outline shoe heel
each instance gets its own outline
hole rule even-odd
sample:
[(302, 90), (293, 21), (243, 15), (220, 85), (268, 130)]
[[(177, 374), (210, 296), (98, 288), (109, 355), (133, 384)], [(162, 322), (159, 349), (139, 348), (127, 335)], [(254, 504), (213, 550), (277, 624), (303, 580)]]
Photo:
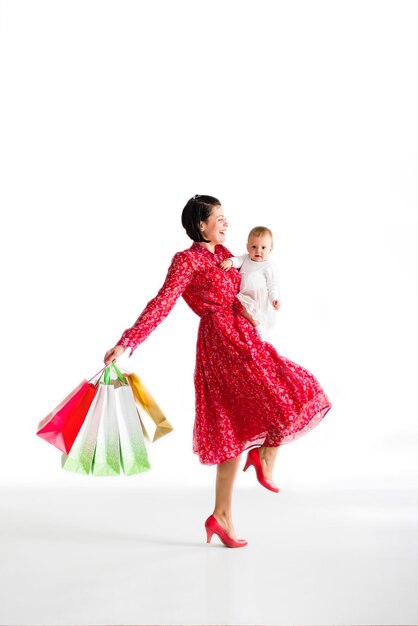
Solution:
[(247, 455), (245, 466), (244, 465), (243, 471), (245, 472), (248, 468), (249, 467), (254, 464), (251, 453), (251, 450), (250, 450)]
[(213, 534), (216, 534), (224, 545), (231, 548), (238, 548), (247, 545), (248, 541), (240, 539), (235, 540), (230, 537), (212, 514), (205, 522), (205, 527), (207, 535), (207, 543), (210, 543)]
[(279, 488), (272, 483), (271, 481), (266, 479), (263, 472), (260, 458), (259, 453), (253, 454), (253, 449), (251, 449), (248, 454), (246, 462), (243, 471), (246, 471), (250, 465), (253, 465), (255, 470), (257, 479), (260, 484), (269, 490), (275, 492), (279, 492)]

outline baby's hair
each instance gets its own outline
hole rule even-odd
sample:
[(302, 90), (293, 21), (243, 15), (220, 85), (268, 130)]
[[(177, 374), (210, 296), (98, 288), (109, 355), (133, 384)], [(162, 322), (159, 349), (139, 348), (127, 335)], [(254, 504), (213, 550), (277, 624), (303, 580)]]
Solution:
[(253, 228), (252, 228), (248, 236), (248, 240), (252, 237), (258, 237), (267, 235), (270, 236), (271, 240), (272, 247), (273, 249), (273, 236), (272, 232), (269, 228), (262, 226), (258, 226)]

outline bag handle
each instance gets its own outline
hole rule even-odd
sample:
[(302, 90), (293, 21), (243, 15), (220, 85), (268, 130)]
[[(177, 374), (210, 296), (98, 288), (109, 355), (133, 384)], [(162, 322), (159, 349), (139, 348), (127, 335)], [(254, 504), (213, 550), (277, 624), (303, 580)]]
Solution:
[(104, 378), (103, 380), (104, 384), (109, 385), (111, 384), (111, 379), (110, 372), (112, 366), (120, 382), (126, 385), (128, 384), (126, 379), (124, 377), (119, 369), (116, 365), (115, 362), (111, 361), (113, 362), (108, 366), (104, 368)]
[(111, 364), (115, 371), (120, 381), (125, 384), (128, 384), (128, 382), (116, 364), (116, 361), (113, 361)]
[(99, 381), (101, 377), (104, 370), (105, 370), (106, 366), (105, 366), (89, 379), (88, 382), (90, 382), (99, 375), (99, 377), (96, 382), (95, 384), (97, 384)]

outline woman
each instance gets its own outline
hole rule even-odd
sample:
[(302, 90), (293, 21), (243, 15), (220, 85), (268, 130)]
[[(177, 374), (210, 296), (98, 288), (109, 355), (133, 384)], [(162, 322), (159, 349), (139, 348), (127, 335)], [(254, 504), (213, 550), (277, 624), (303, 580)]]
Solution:
[(182, 224), (193, 243), (191, 247), (174, 255), (164, 283), (156, 296), (149, 302), (132, 327), (126, 330), (115, 346), (106, 352), (104, 359), (106, 365), (118, 357), (129, 347), (133, 351), (169, 313), (180, 295), (201, 319), (198, 332), (195, 374), (196, 411), (193, 435), (193, 449), (203, 464), (217, 464), (216, 493), (214, 512), (205, 522), (208, 543), (215, 532), (227, 547), (242, 547), (248, 543), (244, 540), (237, 539), (233, 524), (231, 507), (233, 487), (239, 465), (241, 452), (250, 448), (244, 470), (253, 464), (260, 484), (275, 493), (279, 490), (272, 480), (274, 464), (279, 445), (289, 442), (311, 430), (325, 415), (331, 407), (331, 403), (313, 375), (302, 367), (279, 355), (273, 346), (259, 338), (253, 326), (242, 314), (244, 310), (236, 295), (240, 284), (239, 271), (233, 268), (227, 272), (218, 265), (232, 254), (223, 246), (228, 225), (220, 201), (211, 196), (197, 195), (188, 201), (182, 212)]

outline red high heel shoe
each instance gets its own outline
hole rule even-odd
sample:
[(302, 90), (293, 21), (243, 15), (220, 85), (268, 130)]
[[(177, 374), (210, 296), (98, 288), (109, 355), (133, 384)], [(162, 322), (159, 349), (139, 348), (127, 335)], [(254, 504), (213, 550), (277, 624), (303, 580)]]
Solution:
[(210, 543), (213, 534), (217, 534), (225, 546), (232, 548), (237, 548), (246, 546), (248, 542), (242, 539), (235, 540), (231, 537), (226, 532), (213, 515), (212, 515), (205, 521), (205, 526), (207, 534), (207, 543)]
[(273, 482), (265, 478), (262, 468), (261, 461), (259, 454), (258, 448), (252, 448), (248, 453), (246, 463), (243, 469), (244, 473), (250, 465), (253, 465), (255, 469), (258, 482), (267, 489), (277, 493), (279, 489)]

